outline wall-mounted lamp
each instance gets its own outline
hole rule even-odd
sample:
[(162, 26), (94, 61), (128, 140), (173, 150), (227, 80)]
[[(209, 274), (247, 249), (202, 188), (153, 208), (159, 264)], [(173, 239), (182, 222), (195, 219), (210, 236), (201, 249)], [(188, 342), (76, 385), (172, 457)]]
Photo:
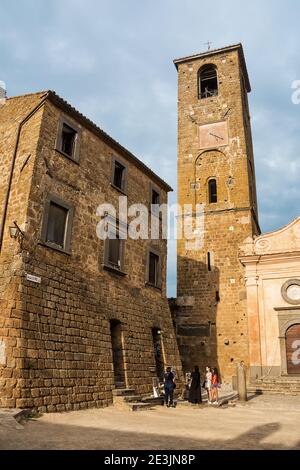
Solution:
[(13, 222), (14, 225), (9, 227), (10, 237), (13, 239), (23, 239), (24, 237), (24, 232), (21, 230), (16, 221)]

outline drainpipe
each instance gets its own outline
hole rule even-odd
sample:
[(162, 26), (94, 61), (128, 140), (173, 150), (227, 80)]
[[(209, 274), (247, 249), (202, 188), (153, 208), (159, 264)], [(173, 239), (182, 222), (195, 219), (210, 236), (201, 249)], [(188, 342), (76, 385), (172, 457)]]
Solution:
[(12, 184), (13, 176), (17, 154), (22, 129), (25, 123), (27, 123), (31, 118), (44, 104), (48, 97), (49, 91), (41, 97), (42, 101), (30, 111), (30, 113), (25, 116), (18, 126), (17, 135), (13, 155), (11, 163), (9, 176), (7, 189), (4, 202), (0, 228), (0, 251), (1, 253), (3, 243), (4, 231), (5, 226), (10, 194)]

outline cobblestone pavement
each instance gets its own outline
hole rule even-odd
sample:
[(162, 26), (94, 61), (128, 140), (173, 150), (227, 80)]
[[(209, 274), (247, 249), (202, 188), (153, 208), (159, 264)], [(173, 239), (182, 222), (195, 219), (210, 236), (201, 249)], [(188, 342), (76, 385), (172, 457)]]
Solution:
[(300, 396), (258, 396), (251, 399), (244, 405), (239, 404), (234, 407), (224, 407), (181, 405), (174, 409), (167, 409), (163, 407), (157, 407), (149, 411), (133, 412), (119, 410), (112, 407), (103, 409), (94, 409), (65, 413), (48, 414), (16, 426), (10, 421), (0, 420), (0, 449), (105, 449), (110, 450), (171, 449), (300, 449)]

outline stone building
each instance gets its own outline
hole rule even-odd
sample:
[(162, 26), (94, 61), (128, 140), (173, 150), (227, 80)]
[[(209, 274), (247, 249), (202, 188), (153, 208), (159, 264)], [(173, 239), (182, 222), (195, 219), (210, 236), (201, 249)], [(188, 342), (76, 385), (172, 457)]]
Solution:
[[(246, 238), (260, 233), (258, 219), (254, 163), (247, 93), (251, 91), (242, 45), (238, 44), (232, 46), (174, 60), (178, 73), (178, 201), (180, 205), (191, 204), (193, 208), (193, 218), (204, 217), (204, 238), (199, 247), (188, 249), (185, 239), (178, 240), (177, 302), (173, 310), (177, 328), (177, 336), (184, 369), (189, 370), (197, 363), (203, 368), (207, 365), (219, 367), (224, 381), (230, 383), (235, 372), (236, 362), (242, 359), (249, 364), (246, 292), (244, 280), (244, 270), (239, 260), (239, 247)], [(198, 210), (203, 207), (203, 213)]]
[(171, 188), (132, 154), (52, 91), (9, 98), (0, 109), (0, 334), (0, 407), (35, 407), (43, 411), (60, 411), (112, 404), (112, 390), (116, 387), (132, 387), (139, 394), (149, 394), (152, 390), (152, 382), (167, 364), (176, 368), (180, 378), (181, 364), (166, 295), (166, 266), (167, 240), (124, 240), (120, 234), (127, 228), (117, 220), (117, 238), (104, 241), (97, 238), (96, 229), (99, 220), (98, 205), (109, 202), (118, 207), (119, 196), (127, 196), (128, 206), (143, 202), (151, 210), (151, 203), (165, 203)]

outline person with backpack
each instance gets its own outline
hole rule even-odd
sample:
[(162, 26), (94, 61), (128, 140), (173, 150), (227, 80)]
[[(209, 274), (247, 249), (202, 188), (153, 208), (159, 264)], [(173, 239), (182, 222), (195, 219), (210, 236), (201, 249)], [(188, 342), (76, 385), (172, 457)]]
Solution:
[(173, 399), (174, 395), (174, 390), (176, 387), (176, 385), (174, 381), (175, 377), (174, 373), (172, 372), (171, 367), (167, 367), (166, 371), (164, 375), (164, 382), (165, 398), (165, 402), (167, 407), (174, 407), (174, 403)]

